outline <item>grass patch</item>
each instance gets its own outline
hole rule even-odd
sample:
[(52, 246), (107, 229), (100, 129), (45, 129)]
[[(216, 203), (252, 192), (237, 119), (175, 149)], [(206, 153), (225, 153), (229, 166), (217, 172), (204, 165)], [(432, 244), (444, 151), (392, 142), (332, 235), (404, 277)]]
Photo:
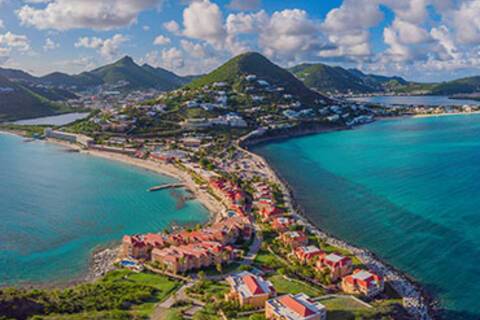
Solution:
[(325, 293), (324, 292), (323, 289), (314, 287), (306, 283), (299, 280), (293, 279), (291, 280), (287, 279), (280, 275), (276, 275), (269, 277), (269, 279), (279, 294), (285, 294), (289, 293), (293, 294), (304, 293), (312, 297), (317, 297)]
[(259, 265), (264, 266), (271, 267), (269, 268), (275, 269), (280, 267), (284, 267), (284, 263), (280, 260), (274, 255), (268, 251), (261, 249), (263, 250), (260, 250), (255, 258), (254, 262)]

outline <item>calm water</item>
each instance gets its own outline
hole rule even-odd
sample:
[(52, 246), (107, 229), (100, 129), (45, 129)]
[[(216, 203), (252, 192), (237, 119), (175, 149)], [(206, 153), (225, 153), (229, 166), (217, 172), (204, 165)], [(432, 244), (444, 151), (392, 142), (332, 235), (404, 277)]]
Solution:
[(62, 126), (88, 117), (89, 113), (69, 113), (66, 114), (55, 116), (44, 117), (32, 119), (15, 121), (15, 124), (24, 125), (45, 125)]
[(108, 245), (113, 241), (119, 241), (124, 234), (162, 230), (173, 222), (180, 224), (191, 224), (205, 222), (208, 218), (208, 211), (197, 201), (189, 201), (182, 207), (169, 191), (149, 193), (145, 190), (152, 186), (172, 181), (172, 179), (117, 163), (76, 153), (68, 153), (60, 147), (42, 142), (24, 143), (17, 137), (0, 134), (0, 284), (16, 284), (22, 282), (45, 282), (70, 280), (81, 275), (88, 267), (88, 259), (92, 250), (98, 246)]
[(446, 96), (374, 96), (370, 97), (364, 97), (354, 98), (351, 100), (368, 103), (373, 103), (385, 105), (424, 105), (428, 106), (451, 105), (480, 105), (480, 101), (473, 100), (459, 99), (450, 99)]
[(446, 308), (445, 319), (480, 319), (480, 115), (381, 121), (350, 131), (336, 132), (288, 140), (257, 147), (255, 151), (265, 156), (290, 183), (296, 196), (308, 214), (319, 226), (340, 237), (360, 246), (369, 248), (387, 261), (416, 278), (441, 300), (442, 305)]

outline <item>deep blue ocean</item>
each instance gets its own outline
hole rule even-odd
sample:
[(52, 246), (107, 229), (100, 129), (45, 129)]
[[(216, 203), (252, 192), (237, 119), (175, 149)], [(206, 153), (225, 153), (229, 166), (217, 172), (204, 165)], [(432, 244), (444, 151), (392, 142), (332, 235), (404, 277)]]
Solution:
[(352, 130), (327, 133), (291, 139), (259, 146), (252, 150), (265, 156), (290, 184), (298, 201), (304, 208), (308, 216), (325, 230), (356, 245), (368, 248), (389, 263), (406, 272), (424, 285), (440, 302), (445, 311), (442, 316), (446, 319), (480, 319), (480, 115), (475, 115), (428, 118), (410, 118), (381, 121)]
[(118, 163), (82, 154), (66, 152), (62, 147), (42, 142), (25, 143), (21, 138), (9, 135), (0, 134), (0, 285), (10, 285), (24, 283), (59, 283), (72, 280), (82, 275), (88, 269), (88, 259), (94, 249), (120, 241), (123, 235), (141, 232), (158, 232), (172, 224), (193, 224), (205, 222), (208, 218), (208, 211), (197, 201), (182, 202), (168, 190), (149, 193), (147, 189), (155, 185), (174, 181), (170, 178)]

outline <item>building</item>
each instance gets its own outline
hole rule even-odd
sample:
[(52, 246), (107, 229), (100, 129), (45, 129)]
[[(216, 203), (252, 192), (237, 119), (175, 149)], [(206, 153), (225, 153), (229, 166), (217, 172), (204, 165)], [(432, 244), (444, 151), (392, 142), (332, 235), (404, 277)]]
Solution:
[(289, 246), (293, 249), (297, 248), (298, 247), (307, 245), (308, 241), (308, 238), (304, 232), (300, 231), (290, 231), (283, 233), (280, 235), (280, 239), (285, 245)]
[(273, 205), (266, 205), (268, 206), (263, 206), (258, 213), (261, 217), (262, 221), (265, 222), (269, 221), (277, 217), (279, 217), (283, 215), (284, 213), (284, 211)]
[(342, 280), (341, 286), (343, 291), (349, 294), (360, 294), (369, 297), (373, 297), (383, 292), (384, 288), (384, 283), (383, 278), (371, 272), (365, 270), (357, 269), (351, 274), (345, 277)]
[(306, 264), (313, 261), (317, 258), (322, 256), (326, 254), (325, 253), (317, 247), (312, 245), (310, 246), (302, 246), (295, 249), (295, 255), (300, 262), (304, 264)]
[(275, 295), (275, 291), (272, 284), (268, 281), (265, 281), (262, 277), (254, 275), (252, 273), (244, 271), (230, 276), (226, 279), (231, 288), (230, 292), (225, 295), (226, 301), (238, 301), (241, 307), (248, 305), (257, 308), (263, 308), (267, 300)]
[(76, 143), (77, 141), (77, 136), (74, 134), (67, 133), (60, 131), (54, 130), (50, 128), (46, 128), (44, 131), (44, 134), (46, 138), (52, 138), (54, 139), (66, 141), (72, 143)]
[(321, 256), (317, 261), (316, 266), (320, 271), (328, 271), (333, 281), (337, 281), (336, 280), (349, 274), (352, 272), (352, 260), (348, 257), (346, 257), (333, 253), (325, 256)]
[(162, 235), (150, 233), (145, 235), (137, 235), (129, 236), (127, 235), (123, 237), (122, 242), (121, 252), (124, 257), (130, 257), (136, 259), (149, 259), (151, 252), (153, 248), (162, 248), (166, 246), (165, 238)]
[(287, 217), (276, 217), (278, 218), (274, 218), (271, 224), (272, 227), (275, 231), (284, 232), (288, 231), (290, 228), (291, 227), (295, 225), (295, 220), (291, 218)]
[(321, 304), (310, 299), (310, 297), (302, 293), (295, 295), (290, 294), (269, 300), (265, 305), (265, 318), (271, 320), (326, 320), (327, 314), (326, 308)]
[(218, 242), (208, 241), (204, 241), (206, 242), (194, 243), (186, 245), (174, 246), (162, 249), (154, 248), (151, 254), (153, 261), (158, 263), (169, 272), (176, 273), (181, 273), (190, 271), (196, 269), (206, 268), (220, 264), (226, 263), (231, 261), (233, 257), (233, 248), (229, 246), (224, 246)]
[(90, 147), (94, 144), (94, 140), (91, 138), (87, 136), (83, 135), (78, 135), (51, 129), (52, 128), (47, 128), (44, 130), (44, 134), (46, 138), (52, 138), (54, 139), (66, 141), (72, 143), (76, 143), (80, 144), (85, 147)]

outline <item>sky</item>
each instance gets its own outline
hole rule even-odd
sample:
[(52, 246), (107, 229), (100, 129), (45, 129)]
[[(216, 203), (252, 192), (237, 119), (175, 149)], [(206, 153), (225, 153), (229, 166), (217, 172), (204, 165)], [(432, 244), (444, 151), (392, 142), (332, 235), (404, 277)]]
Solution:
[(282, 67), (289, 67), (303, 62), (327, 64), (359, 69), (365, 72), (389, 75), (399, 75), (413, 81), (444, 81), (467, 76), (480, 75), (480, 0), (0, 0), (0, 66), (21, 69), (36, 75), (43, 75), (56, 71), (78, 73), (115, 61), (125, 55), (132, 56), (137, 63), (146, 63), (171, 70), (182, 75), (207, 73), (237, 54), (249, 51), (258, 51)]

